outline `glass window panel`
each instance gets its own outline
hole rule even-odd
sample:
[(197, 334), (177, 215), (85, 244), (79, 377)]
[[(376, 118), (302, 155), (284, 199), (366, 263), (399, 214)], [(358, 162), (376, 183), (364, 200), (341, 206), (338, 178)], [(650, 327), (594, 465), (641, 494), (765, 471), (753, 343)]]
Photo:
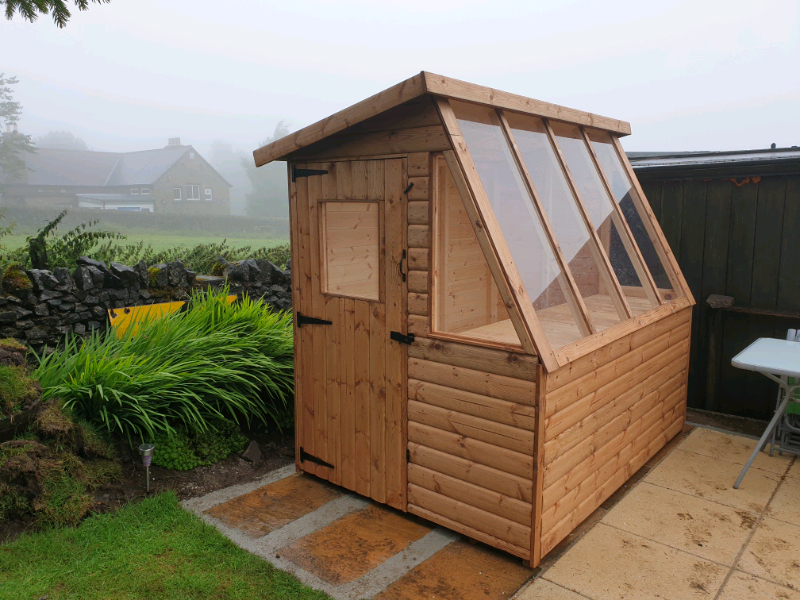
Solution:
[(434, 295), (433, 324), (434, 332), (456, 335), (470, 339), (507, 345), (520, 346), (520, 342), (498, 290), (458, 190), (445, 160), (441, 158), (436, 163), (437, 174), (435, 239), (434, 252), (437, 274), (434, 280)]
[[(500, 125), (498, 117), (492, 109), (457, 102), (452, 103), (461, 131), (513, 259), (527, 292), (540, 316), (541, 324), (553, 349), (583, 338), (567, 303), (564, 280), (548, 240), (525, 187)], [(541, 318), (551, 313), (551, 318)]]
[(620, 322), (625, 315), (619, 315), (606, 286), (604, 272), (594, 245), (551, 143), (546, 133), (543, 122), (538, 118), (520, 115), (506, 114), (521, 155), (555, 236), (568, 264), (593, 323), (598, 331)]
[(619, 205), (648, 268), (657, 286), (661, 291), (662, 297), (666, 299), (675, 298), (677, 295), (657, 251), (653, 241), (645, 228), (644, 221), (648, 217), (640, 212), (639, 200), (623, 165), (612, 143), (609, 133), (592, 130), (586, 130), (589, 136), (601, 167), (612, 189), (615, 199)]
[(595, 228), (633, 314), (637, 315), (647, 311), (657, 305), (650, 301), (644, 291), (643, 284), (634, 267), (634, 260), (632, 244), (624, 245), (622, 236), (628, 234), (617, 229), (616, 214), (614, 207), (595, 166), (580, 130), (577, 126), (557, 123), (553, 123), (552, 127), (559, 147), (590, 219)]

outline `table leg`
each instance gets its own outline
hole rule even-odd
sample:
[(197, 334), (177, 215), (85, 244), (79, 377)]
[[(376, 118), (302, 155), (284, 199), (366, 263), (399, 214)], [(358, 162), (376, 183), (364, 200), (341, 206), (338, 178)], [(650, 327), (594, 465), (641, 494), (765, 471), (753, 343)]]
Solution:
[(766, 442), (769, 438), (777, 423), (784, 413), (788, 404), (790, 397), (787, 393), (783, 400), (780, 404), (768, 426), (758, 443), (752, 454), (745, 465), (734, 485), (734, 489), (738, 489), (739, 485), (758, 454), (764, 446)]

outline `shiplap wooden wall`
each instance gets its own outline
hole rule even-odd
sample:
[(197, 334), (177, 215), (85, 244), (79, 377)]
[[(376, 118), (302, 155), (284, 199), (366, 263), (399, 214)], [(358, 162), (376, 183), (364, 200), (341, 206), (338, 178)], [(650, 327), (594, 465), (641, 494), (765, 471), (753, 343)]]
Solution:
[[(648, 180), (646, 175), (639, 174), (645, 193), (697, 301), (692, 324), (692, 341), (688, 396), (689, 406), (748, 417), (769, 418), (774, 407), (776, 385), (760, 375), (733, 368), (730, 359), (759, 337), (785, 338), (787, 328), (800, 328), (800, 319), (722, 312), (721, 335), (714, 349), (721, 358), (709, 374), (709, 327), (714, 322), (706, 300), (710, 294), (721, 294), (734, 297), (737, 306), (769, 310), (800, 312), (800, 176), (782, 176), (727, 179)], [(709, 375), (716, 393), (707, 398)]]

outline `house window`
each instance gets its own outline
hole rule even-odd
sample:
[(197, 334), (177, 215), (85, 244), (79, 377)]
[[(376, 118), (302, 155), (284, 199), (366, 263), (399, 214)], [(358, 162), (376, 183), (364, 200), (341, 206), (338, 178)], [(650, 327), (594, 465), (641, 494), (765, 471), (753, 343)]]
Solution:
[(204, 191), (205, 195), (205, 200), (208, 201), (212, 201), (212, 188), (207, 186)]
[(190, 152), (189, 157), (192, 161), (195, 157), (195, 153), (194, 152)]
[(149, 188), (141, 188), (141, 195), (150, 195)]
[(133, 195), (138, 195), (139, 193), (139, 192), (138, 188), (131, 188), (130, 194)]
[(200, 200), (200, 185), (190, 185), (192, 184), (186, 186), (187, 192), (187, 201), (196, 201)]
[(174, 194), (174, 201), (181, 201), (182, 199), (182, 191), (180, 187), (175, 187), (173, 188)]
[(369, 300), (380, 300), (380, 202), (322, 202), (322, 210), (320, 214), (322, 263), (323, 267), (323, 283), (322, 288), (325, 293)]

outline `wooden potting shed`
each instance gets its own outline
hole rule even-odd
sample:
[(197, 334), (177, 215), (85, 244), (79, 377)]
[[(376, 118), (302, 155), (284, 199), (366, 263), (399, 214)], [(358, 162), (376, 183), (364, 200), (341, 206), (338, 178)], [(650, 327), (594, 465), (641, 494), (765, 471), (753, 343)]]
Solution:
[(288, 162), (295, 339), (297, 468), (521, 557), (534, 566), (679, 431), (684, 424), (692, 296), (618, 140), (630, 132), (630, 124), (424, 72), (254, 152), (257, 166), (277, 160)]

